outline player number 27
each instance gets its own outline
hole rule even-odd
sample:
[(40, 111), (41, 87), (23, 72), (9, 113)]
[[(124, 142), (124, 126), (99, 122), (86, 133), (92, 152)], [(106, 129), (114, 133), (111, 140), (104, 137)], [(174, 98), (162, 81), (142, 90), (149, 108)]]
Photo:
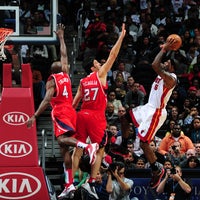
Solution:
[(95, 100), (98, 92), (98, 88), (88, 88), (90, 89), (85, 89), (84, 92), (84, 100), (86, 101)]

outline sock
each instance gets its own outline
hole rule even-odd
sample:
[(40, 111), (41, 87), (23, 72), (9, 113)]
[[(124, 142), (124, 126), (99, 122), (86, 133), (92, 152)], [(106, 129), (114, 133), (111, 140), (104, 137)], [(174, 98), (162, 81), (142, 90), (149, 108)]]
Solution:
[(96, 179), (91, 177), (90, 177), (88, 181), (88, 183), (91, 185), (89, 186), (94, 186), (95, 184)]
[(151, 164), (150, 164), (152, 171), (156, 171), (159, 170), (159, 169), (156, 162), (155, 162)]
[(77, 147), (84, 148), (89, 144), (82, 143), (84, 142), (77, 141), (76, 146)]
[(70, 186), (73, 182), (72, 169), (66, 169), (64, 170), (65, 180), (65, 186), (66, 188)]

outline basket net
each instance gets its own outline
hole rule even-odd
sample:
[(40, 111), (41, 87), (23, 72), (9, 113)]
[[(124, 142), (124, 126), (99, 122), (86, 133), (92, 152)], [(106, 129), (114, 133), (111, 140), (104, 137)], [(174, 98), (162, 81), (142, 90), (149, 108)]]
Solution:
[(0, 60), (6, 60), (6, 56), (4, 52), (4, 46), (9, 36), (13, 33), (13, 29), (4, 28), (0, 28)]

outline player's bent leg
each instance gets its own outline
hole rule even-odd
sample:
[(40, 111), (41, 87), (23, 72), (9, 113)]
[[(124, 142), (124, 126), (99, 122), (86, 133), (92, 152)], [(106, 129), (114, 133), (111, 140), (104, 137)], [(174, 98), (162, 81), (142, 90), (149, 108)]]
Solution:
[(72, 172), (74, 176), (75, 174), (75, 172), (79, 169), (79, 165), (81, 157), (83, 153), (83, 149), (78, 147), (74, 148), (74, 150), (72, 156)]
[(140, 141), (140, 145), (144, 152), (145, 157), (146, 157), (150, 164), (151, 170), (152, 168), (152, 177), (150, 181), (150, 187), (155, 188), (158, 186), (164, 174), (164, 169), (160, 167), (156, 161), (157, 161), (157, 158), (155, 154), (149, 145), (149, 143), (147, 142)]
[(127, 111), (127, 113), (121, 116), (120, 119), (121, 124), (122, 138), (128, 139), (127, 138), (129, 137), (130, 133), (130, 123), (132, 123), (132, 121), (129, 113)]
[(155, 154), (149, 145), (149, 143), (148, 142), (144, 142), (140, 140), (140, 146), (142, 149), (146, 158), (150, 164), (155, 163), (157, 159), (156, 155)]

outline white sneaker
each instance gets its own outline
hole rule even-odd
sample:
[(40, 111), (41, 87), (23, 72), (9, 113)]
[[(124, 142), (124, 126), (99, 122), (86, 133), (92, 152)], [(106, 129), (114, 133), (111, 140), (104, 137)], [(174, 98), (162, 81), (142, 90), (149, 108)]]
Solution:
[(89, 163), (93, 165), (95, 163), (96, 157), (96, 152), (99, 148), (99, 145), (96, 143), (91, 143), (93, 144), (88, 144), (86, 148), (85, 149), (90, 157), (90, 162)]
[(62, 192), (58, 197), (59, 200), (66, 198), (69, 198), (70, 197), (70, 193), (76, 190), (73, 184), (70, 185), (70, 186), (66, 188), (66, 186)]
[(88, 183), (84, 183), (84, 185), (83, 183), (81, 187), (89, 193), (89, 195), (90, 195), (96, 199), (100, 199), (99, 198), (97, 194), (94, 186), (90, 186), (90, 184)]

